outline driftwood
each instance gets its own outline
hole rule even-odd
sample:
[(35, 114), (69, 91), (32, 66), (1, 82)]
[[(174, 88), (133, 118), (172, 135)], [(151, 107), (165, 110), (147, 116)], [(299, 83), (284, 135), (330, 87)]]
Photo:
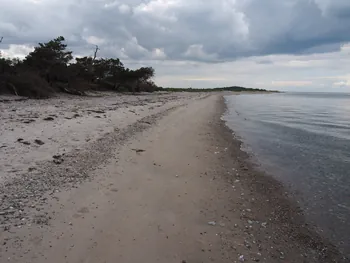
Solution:
[(8, 82), (7, 85), (11, 87), (9, 88), (12, 88), (13, 91), (16, 96), (19, 96), (16, 88), (12, 83)]
[(84, 96), (85, 94), (84, 92), (76, 90), (72, 90), (64, 87), (60, 87), (61, 91), (62, 91), (69, 94), (76, 95)]

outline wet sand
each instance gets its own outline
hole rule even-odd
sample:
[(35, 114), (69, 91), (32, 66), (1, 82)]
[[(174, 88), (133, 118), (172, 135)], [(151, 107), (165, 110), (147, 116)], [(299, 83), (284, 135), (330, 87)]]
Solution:
[[(133, 97), (106, 97), (91, 99), (82, 98), (76, 117), (66, 110), (76, 107), (76, 102), (62, 98), (64, 108), (56, 107), (42, 114), (43, 105), (33, 106), (40, 121), (15, 123), (18, 127), (11, 128), (13, 124), (10, 120), (18, 117), (9, 113), (14, 109), (22, 109), (17, 104), (29, 102), (5, 102), (7, 111), (2, 108), (2, 121), (6, 123), (1, 133), (1, 165), (7, 169), (2, 175), (0, 220), (2, 228), (0, 235), (0, 262), (224, 262), (346, 262), (330, 244), (316, 236), (305, 223), (301, 212), (287, 197), (281, 185), (252, 166), (247, 155), (240, 150), (240, 142), (235, 140), (220, 118), (225, 109), (222, 95), (190, 94), (156, 95)], [(43, 140), (45, 148), (40, 148), (34, 139)], [(9, 140), (8, 129), (18, 132)], [(52, 143), (47, 142), (55, 136), (49, 134), (56, 134), (59, 138)], [(14, 142), (17, 147), (25, 147), (18, 152), (13, 146)], [(55, 115), (51, 121), (40, 120)], [(77, 141), (70, 138), (77, 132)], [(55, 127), (49, 126), (56, 121)], [(56, 105), (54, 99), (50, 105)], [(28, 126), (32, 132), (26, 132)]]

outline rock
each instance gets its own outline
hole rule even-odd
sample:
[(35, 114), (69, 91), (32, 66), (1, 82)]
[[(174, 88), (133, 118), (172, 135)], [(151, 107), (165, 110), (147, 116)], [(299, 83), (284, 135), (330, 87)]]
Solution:
[(19, 138), (18, 140), (17, 138), (17, 142), (19, 142), (26, 145), (30, 145), (31, 143), (27, 141), (26, 140), (25, 142), (23, 138)]
[(145, 150), (141, 149), (131, 149), (137, 153), (145, 152)]
[[(0, 212), (0, 216), (2, 216), (10, 214), (13, 214), (17, 211), (13, 210), (10, 210), (12, 211), (2, 211)], [(12, 209), (14, 208), (9, 208)]]
[(215, 226), (216, 224), (216, 222), (214, 221), (210, 221), (209, 223), (208, 221), (208, 225)]
[(244, 262), (245, 260), (244, 255), (240, 255), (239, 258), (238, 258), (240, 262)]
[(37, 138), (34, 142), (39, 145), (43, 145), (46, 144), (42, 141), (38, 139)]
[(60, 164), (64, 161), (61, 155), (54, 155), (53, 158), (54, 158), (53, 162), (56, 164)]
[(35, 120), (31, 119), (26, 120), (22, 121), (22, 123), (28, 124), (32, 122), (35, 122)]
[(104, 114), (106, 112), (102, 110), (87, 110), (94, 113)]

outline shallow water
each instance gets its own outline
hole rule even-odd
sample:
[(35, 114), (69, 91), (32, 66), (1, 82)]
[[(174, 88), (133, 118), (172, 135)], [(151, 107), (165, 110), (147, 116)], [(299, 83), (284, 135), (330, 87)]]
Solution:
[(308, 220), (316, 226), (319, 233), (339, 247), (346, 255), (350, 256), (350, 94), (314, 93), (282, 93), (280, 94), (267, 94), (235, 95), (225, 97), (228, 108), (224, 118), (227, 124), (244, 143), (243, 148), (251, 154), (255, 162), (262, 168), (289, 187), (290, 191), (304, 210)]

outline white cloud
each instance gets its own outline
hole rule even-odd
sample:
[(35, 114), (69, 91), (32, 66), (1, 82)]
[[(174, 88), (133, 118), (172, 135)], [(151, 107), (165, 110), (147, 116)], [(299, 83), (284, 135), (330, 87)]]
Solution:
[(304, 81), (292, 80), (288, 80), (286, 81), (272, 81), (271, 84), (272, 86), (277, 87), (301, 87), (310, 86), (314, 83), (311, 81)]
[(194, 86), (240, 85), (244, 86), (287, 89), (291, 84), (301, 89), (317, 89), (337, 86), (349, 80), (343, 77), (349, 73), (350, 43), (350, 0), (271, 0), (267, 1), (257, 0), (83, 0), (20, 0), (12, 1), (0, 0), (0, 34), (4, 36), (4, 40), (0, 47), (6, 56), (24, 56), (37, 42), (45, 42), (62, 34), (67, 40), (68, 45), (76, 55), (91, 55), (95, 44), (100, 46), (99, 56), (117, 56), (130, 66), (150, 65), (155, 67), (157, 78), (162, 85), (175, 86)]
[(166, 59), (167, 56), (166, 55), (163, 49), (159, 48), (154, 48), (156, 49), (153, 49), (151, 58), (152, 57), (154, 59), (162, 59), (162, 60)]
[(341, 81), (333, 83), (333, 86), (340, 87), (350, 87), (350, 80), (346, 80), (348, 81)]
[(4, 57), (13, 58), (17, 58), (24, 59), (26, 55), (34, 50), (34, 47), (31, 47), (26, 45), (22, 45), (10, 44), (8, 48), (6, 49), (0, 50), (1, 52), (1, 56)]
[(89, 36), (83, 39), (86, 39), (87, 43), (95, 45), (100, 45), (104, 43), (105, 43), (105, 39), (99, 38), (95, 36)]
[(125, 14), (129, 14), (131, 11), (130, 5), (129, 7), (127, 4), (122, 4), (118, 7), (120, 12), (120, 13)]
[(199, 44), (196, 44), (189, 46), (185, 53), (184, 52), (184, 57), (191, 59), (202, 61), (211, 61), (216, 59), (216, 55), (214, 54), (209, 54), (204, 51), (203, 47), (204, 46)]

